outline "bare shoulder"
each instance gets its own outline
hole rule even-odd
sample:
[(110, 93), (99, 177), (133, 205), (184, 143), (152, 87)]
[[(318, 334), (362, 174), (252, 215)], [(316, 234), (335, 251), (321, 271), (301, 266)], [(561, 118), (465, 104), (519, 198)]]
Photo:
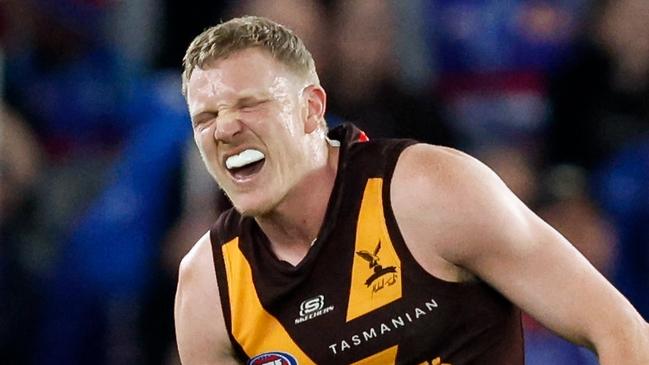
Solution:
[(495, 183), (498, 178), (488, 167), (468, 154), (452, 148), (425, 144), (416, 144), (403, 151), (396, 166), (394, 183), (408, 186), (412, 188), (424, 189), (425, 192), (432, 193), (440, 192), (445, 193), (453, 193), (448, 197), (453, 198), (463, 197), (466, 192), (475, 191), (476, 186), (474, 183), (477, 178), (486, 183)]
[(208, 232), (199, 239), (181, 261), (180, 268), (179, 270), (181, 283), (187, 281), (193, 281), (202, 277), (206, 272), (212, 270), (214, 273), (211, 255), (212, 257), (212, 249)]
[(175, 314), (176, 332), (179, 352), (183, 364), (234, 364), (231, 348), (222, 311), (214, 266), (212, 258), (212, 248), (208, 232), (199, 240), (181, 262), (175, 304)]
[(476, 159), (465, 153), (451, 148), (422, 144), (417, 144), (406, 149), (399, 158), (391, 184), (391, 202), (397, 221), (408, 246), (421, 264), (433, 274), (455, 281), (466, 279), (471, 274), (460, 269), (472, 255), (479, 253), (481, 249), (498, 240), (497, 235), (505, 233), (497, 229), (516, 216), (514, 212), (525, 208), (491, 169)]

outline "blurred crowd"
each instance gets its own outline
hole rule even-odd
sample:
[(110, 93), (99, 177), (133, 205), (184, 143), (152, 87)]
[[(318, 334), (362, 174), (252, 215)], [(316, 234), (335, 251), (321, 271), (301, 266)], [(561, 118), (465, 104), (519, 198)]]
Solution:
[[(649, 318), (649, 26), (648, 0), (357, 0), (129, 1), (107, 0), (3, 0), (0, 4), (0, 362), (7, 364), (178, 364), (173, 331), (173, 299), (179, 261), (228, 203), (203, 168), (193, 142), (184, 99), (180, 93), (181, 60), (187, 45), (200, 31), (222, 19), (245, 14), (266, 16), (294, 29), (311, 50), (328, 96), (327, 120), (330, 126), (351, 120), (373, 137), (404, 137), (458, 148), (473, 154), (494, 169), (521, 199), (563, 234), (630, 299), (645, 318)], [(527, 364), (597, 364), (594, 355), (557, 337), (530, 318), (524, 318)]]

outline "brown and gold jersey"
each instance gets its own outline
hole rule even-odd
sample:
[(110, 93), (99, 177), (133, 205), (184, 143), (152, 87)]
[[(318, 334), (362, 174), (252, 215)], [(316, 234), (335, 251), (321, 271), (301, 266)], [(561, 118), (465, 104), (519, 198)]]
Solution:
[(415, 142), (404, 140), (368, 141), (364, 134), (349, 124), (331, 131), (330, 138), (341, 141), (339, 169), (323, 226), (311, 250), (296, 267), (280, 260), (271, 251), (268, 240), (252, 218), (242, 217), (233, 210), (223, 213), (211, 231), (214, 259), (224, 315), (232, 343), (241, 359), (255, 365), (320, 364), (524, 364), (519, 310), (485, 283), (449, 283), (430, 275), (413, 258), (402, 237), (391, 208), (389, 191), (392, 173), (401, 150)]

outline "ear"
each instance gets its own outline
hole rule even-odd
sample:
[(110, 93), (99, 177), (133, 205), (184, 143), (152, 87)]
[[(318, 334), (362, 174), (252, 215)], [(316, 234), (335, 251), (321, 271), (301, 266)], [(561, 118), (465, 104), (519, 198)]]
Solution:
[(310, 85), (303, 90), (304, 98), (307, 103), (305, 126), (305, 133), (309, 134), (318, 128), (322, 120), (323, 120), (326, 109), (326, 92), (320, 85)]

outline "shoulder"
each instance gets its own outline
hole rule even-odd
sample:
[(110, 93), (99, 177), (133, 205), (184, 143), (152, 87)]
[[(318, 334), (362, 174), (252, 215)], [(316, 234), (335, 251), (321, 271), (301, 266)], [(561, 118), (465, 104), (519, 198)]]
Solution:
[(178, 285), (175, 304), (175, 311), (176, 333), (181, 360), (185, 363), (221, 363), (231, 356), (231, 348), (222, 311), (212, 255), (212, 247), (209, 233), (205, 233), (183, 259), (180, 265)]
[(209, 233), (205, 233), (198, 241), (182, 260), (180, 265), (177, 291), (176, 296), (176, 324), (187, 324), (192, 325), (195, 318), (190, 312), (195, 309), (199, 309), (208, 305), (213, 308), (215, 306), (220, 306), (219, 300), (219, 295), (214, 266), (212, 258), (212, 248)]
[[(208, 281), (208, 276), (214, 272), (212, 257), (212, 250), (210, 237), (210, 233), (208, 232), (201, 237), (194, 245), (189, 252), (185, 255), (180, 264), (179, 271), (179, 287), (183, 287), (183, 285), (190, 287), (195, 285), (203, 281)], [(212, 275), (211, 281), (215, 281), (215, 275)]]
[(498, 199), (500, 194), (510, 199), (510, 191), (496, 174), (480, 161), (463, 152), (450, 148), (425, 144), (416, 144), (405, 149), (398, 159), (392, 180), (392, 196), (396, 204), (410, 210), (429, 209), (443, 209), (444, 215), (451, 218), (459, 214), (467, 214), (474, 210), (479, 211), (482, 205), (492, 199)]
[[(514, 221), (526, 208), (493, 171), (481, 162), (465, 153), (451, 148), (422, 144), (416, 144), (404, 150), (398, 160), (392, 180), (390, 193), (393, 210), (408, 246), (416, 251), (421, 245), (432, 255), (436, 255), (457, 265), (463, 265), (466, 259), (473, 254), (480, 252), (482, 248), (492, 248), (500, 243), (509, 242), (504, 236), (512, 233), (513, 228), (522, 227)], [(510, 229), (503, 229), (509, 225)]]
[(410, 186), (428, 190), (443, 190), (447, 189), (451, 191), (473, 190), (477, 187), (474, 183), (476, 179), (480, 179), (483, 183), (501, 185), (500, 180), (493, 171), (481, 162), (468, 154), (452, 148), (419, 143), (405, 149), (400, 156), (395, 169), (394, 182), (398, 184), (406, 184)]

